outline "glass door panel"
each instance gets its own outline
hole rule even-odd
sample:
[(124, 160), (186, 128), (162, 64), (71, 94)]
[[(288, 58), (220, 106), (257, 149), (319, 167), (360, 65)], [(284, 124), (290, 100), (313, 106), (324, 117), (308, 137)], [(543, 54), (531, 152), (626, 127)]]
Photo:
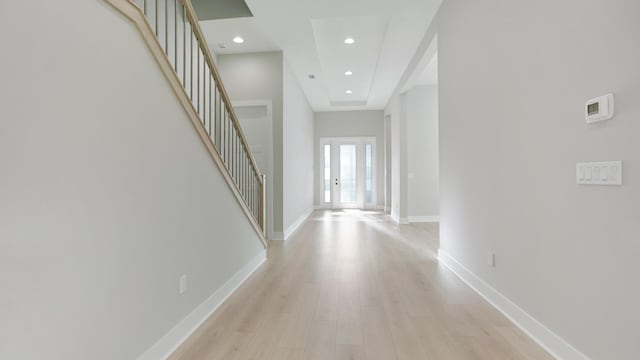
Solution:
[(331, 201), (331, 145), (326, 144), (324, 147), (324, 156), (323, 187), (323, 191), (324, 203), (330, 203)]
[(373, 162), (372, 155), (373, 157), (372, 148), (372, 144), (368, 143), (365, 146), (365, 204), (373, 204)]
[(355, 144), (341, 144), (339, 149), (340, 153), (339, 155), (340, 167), (339, 183), (340, 189), (340, 203), (345, 204), (352, 204), (357, 202), (357, 175), (356, 146)]

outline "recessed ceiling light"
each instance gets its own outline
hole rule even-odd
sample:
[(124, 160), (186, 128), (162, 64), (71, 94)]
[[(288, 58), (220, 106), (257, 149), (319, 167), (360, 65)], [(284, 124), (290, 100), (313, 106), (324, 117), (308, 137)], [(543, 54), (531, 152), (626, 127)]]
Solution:
[(347, 90), (346, 93), (347, 94), (351, 94), (354, 93), (350, 90)]
[(238, 44), (242, 44), (244, 41), (243, 37), (237, 36), (233, 38), (233, 42)]
[(344, 73), (346, 76), (350, 76), (354, 73), (352, 71), (348, 70)]
[(344, 43), (350, 45), (355, 43), (355, 40), (352, 38), (346, 38), (344, 41)]

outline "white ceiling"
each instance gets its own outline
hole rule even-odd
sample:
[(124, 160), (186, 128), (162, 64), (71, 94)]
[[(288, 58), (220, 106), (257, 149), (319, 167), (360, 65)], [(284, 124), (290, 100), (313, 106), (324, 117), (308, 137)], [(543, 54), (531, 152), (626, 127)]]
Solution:
[[(312, 27), (316, 44), (316, 50), (322, 71), (324, 81), (331, 85), (327, 88), (329, 99), (334, 103), (362, 102), (366, 106), (371, 87), (377, 68), (377, 64), (381, 49), (389, 22), (387, 17), (361, 16), (363, 17), (329, 18), (312, 20)], [(357, 44), (349, 45), (344, 45), (345, 35), (357, 40)], [(353, 75), (345, 76), (347, 70), (353, 71)], [(347, 89), (353, 92), (350, 94), (346, 94)], [(349, 24), (346, 30), (344, 24)]]
[[(242, 18), (217, 20), (200, 21), (200, 25), (207, 40), (210, 50), (218, 54), (227, 54), (253, 52), (263, 52), (280, 50), (281, 48), (259, 29), (255, 18), (251, 17)], [(232, 40), (235, 36), (240, 36), (245, 40), (243, 44), (235, 44)], [(224, 46), (227, 48), (220, 48)]]
[[(314, 111), (367, 109), (383, 109), (406, 68), (442, 0), (325, 0), (321, 1), (299, 0), (245, 0), (255, 17), (247, 18), (201, 21), (201, 25), (212, 50), (220, 54), (282, 50), (289, 66), (297, 78)], [(239, 46), (230, 40), (236, 36), (244, 37), (245, 42)], [(346, 45), (343, 40), (348, 37), (355, 38), (355, 45)], [(354, 71), (352, 76), (344, 76), (346, 70)], [(310, 74), (316, 75), (314, 80), (308, 78)], [(351, 90), (353, 94), (346, 94), (345, 90)], [(220, 48), (220, 44), (225, 44), (226, 48)]]

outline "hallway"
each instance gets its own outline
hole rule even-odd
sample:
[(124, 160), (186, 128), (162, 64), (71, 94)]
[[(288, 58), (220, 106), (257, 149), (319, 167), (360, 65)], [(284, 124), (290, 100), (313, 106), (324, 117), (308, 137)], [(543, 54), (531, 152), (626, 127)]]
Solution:
[(271, 359), (275, 360), (332, 359), (402, 360), (407, 359), (551, 359), (549, 355), (457, 278), (452, 272), (438, 264), (435, 256), (438, 245), (438, 230), (435, 224), (396, 225), (383, 213), (347, 209), (343, 211), (316, 211), (288, 242), (271, 242), (266, 262), (170, 359)]

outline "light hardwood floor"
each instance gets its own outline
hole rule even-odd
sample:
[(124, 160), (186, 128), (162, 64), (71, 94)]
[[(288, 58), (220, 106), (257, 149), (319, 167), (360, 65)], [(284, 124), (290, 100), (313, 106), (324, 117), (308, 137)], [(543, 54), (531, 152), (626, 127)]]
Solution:
[(437, 224), (396, 225), (383, 213), (352, 210), (340, 211), (316, 211), (288, 242), (270, 242), (268, 252), (268, 261), (172, 356), (171, 360), (214, 359), (230, 360), (263, 359), (271, 360), (334, 359), (403, 360), (430, 359), (552, 359), (552, 357), (464, 284), (452, 273), (437, 262), (435, 254), (438, 244)]

